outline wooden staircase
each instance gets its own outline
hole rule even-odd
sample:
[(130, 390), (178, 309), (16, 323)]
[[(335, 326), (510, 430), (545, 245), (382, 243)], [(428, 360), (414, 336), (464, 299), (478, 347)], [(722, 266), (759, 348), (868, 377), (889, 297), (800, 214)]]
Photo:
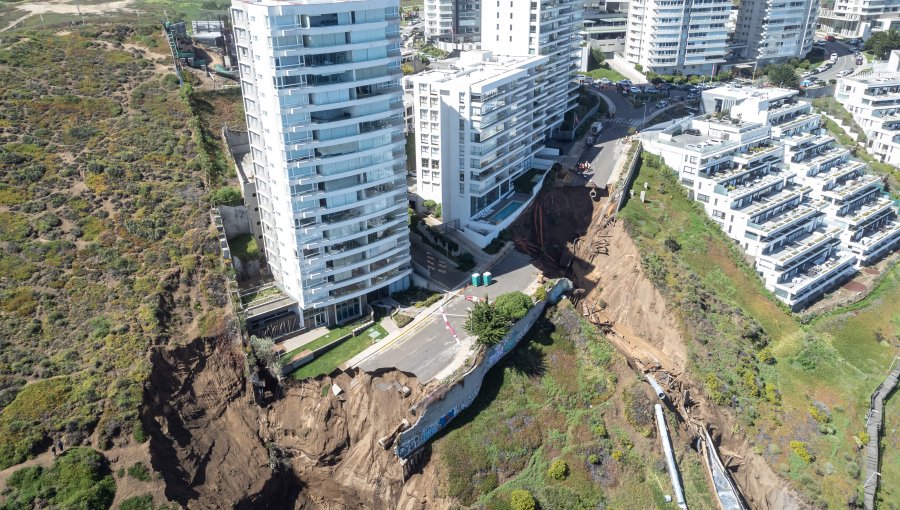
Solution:
[(867, 432), (869, 436), (869, 441), (865, 448), (864, 510), (875, 510), (875, 497), (878, 485), (879, 450), (880, 436), (883, 423), (883, 413), (884, 401), (896, 386), (900, 377), (900, 357), (896, 357), (892, 364), (888, 375), (885, 381), (877, 387), (871, 398), (871, 405), (867, 415)]

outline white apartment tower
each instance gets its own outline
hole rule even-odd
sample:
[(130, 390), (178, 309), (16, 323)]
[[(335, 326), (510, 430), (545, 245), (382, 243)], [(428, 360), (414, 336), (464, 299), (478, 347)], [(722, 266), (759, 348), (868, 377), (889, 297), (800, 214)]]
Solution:
[(232, 1), (232, 12), (241, 80), (267, 261), (277, 285), (299, 305), (304, 327), (345, 321), (364, 313), (366, 296), (375, 291), (387, 292), (408, 287), (410, 261), (408, 237), (399, 30), (399, 6), (397, 0), (283, 2), (278, 0)]
[(726, 58), (728, 33), (726, 26), (732, 6), (732, 0), (634, 0), (629, 4), (628, 21), (625, 45), (625, 59), (632, 63), (640, 65), (644, 70), (662, 74), (714, 74)]
[(411, 77), (416, 115), (417, 194), (422, 198), (442, 204), (442, 221), (455, 226), (477, 244), (484, 246), (514, 220), (534, 194), (536, 182), (522, 183), (517, 191), (516, 180), (535, 166), (547, 168), (550, 162), (536, 162), (536, 157), (543, 148), (544, 132), (548, 117), (545, 108), (534, 108), (535, 100), (542, 95), (540, 83), (545, 80), (549, 58), (545, 56), (494, 56), (488, 51), (462, 52), (452, 69), (428, 71)]
[(548, 136), (557, 130), (562, 123), (565, 113), (575, 108), (577, 85), (571, 80), (580, 68), (581, 48), (581, 38), (579, 31), (583, 17), (583, 6), (581, 0), (481, 0), (481, 48), (497, 55), (532, 56), (549, 56), (546, 79), (540, 82), (534, 108), (545, 110), (548, 117), (547, 130)]
[(425, 0), (424, 5), (425, 34), (436, 46), (445, 51), (477, 49), (480, 38), (481, 10), (481, 0)]
[(868, 38), (871, 33), (885, 27), (895, 26), (900, 20), (900, 0), (836, 0), (831, 9), (822, 9), (819, 14), (819, 21), (820, 29), (829, 33), (849, 37)]
[(751, 0), (741, 2), (736, 23), (734, 38), (734, 48), (738, 56), (746, 60), (756, 61), (760, 65), (804, 56), (813, 48), (813, 41), (820, 4), (819, 0)]
[(835, 91), (835, 97), (852, 115), (857, 124), (862, 128), (867, 138), (867, 149), (883, 162), (900, 167), (900, 50), (894, 50), (886, 63), (876, 63), (871, 70), (856, 75), (839, 78)]

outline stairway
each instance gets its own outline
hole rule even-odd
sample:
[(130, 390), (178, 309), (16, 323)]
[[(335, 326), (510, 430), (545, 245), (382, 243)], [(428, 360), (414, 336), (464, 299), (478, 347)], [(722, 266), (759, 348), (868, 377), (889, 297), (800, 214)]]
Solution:
[(875, 510), (875, 497), (878, 485), (879, 450), (880, 434), (883, 422), (883, 413), (884, 401), (894, 389), (900, 378), (900, 356), (894, 362), (886, 380), (877, 387), (871, 398), (871, 406), (868, 413), (867, 430), (869, 441), (865, 448), (864, 510)]

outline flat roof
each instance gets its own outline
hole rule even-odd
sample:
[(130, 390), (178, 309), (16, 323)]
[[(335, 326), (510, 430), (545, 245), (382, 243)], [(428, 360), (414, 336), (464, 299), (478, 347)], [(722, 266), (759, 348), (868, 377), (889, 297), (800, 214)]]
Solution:
[(483, 87), (493, 82), (512, 77), (526, 69), (529, 64), (536, 64), (549, 58), (545, 56), (518, 56), (496, 55), (491, 60), (464, 64), (461, 58), (443, 60), (450, 68), (448, 69), (432, 70), (416, 75), (414, 80), (419, 83), (425, 82), (440, 83), (450, 87), (467, 87), (475, 89)]

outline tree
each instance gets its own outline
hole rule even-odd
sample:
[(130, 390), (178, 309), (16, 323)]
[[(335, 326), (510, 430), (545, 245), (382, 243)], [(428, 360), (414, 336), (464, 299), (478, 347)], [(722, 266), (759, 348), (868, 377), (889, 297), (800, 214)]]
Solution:
[(793, 88), (797, 88), (799, 85), (799, 80), (793, 67), (787, 64), (780, 65), (772, 65), (767, 67), (765, 71), (771, 84), (778, 87)]
[(258, 365), (268, 371), (272, 377), (276, 378), (280, 383), (282, 379), (282, 374), (283, 362), (280, 355), (273, 349), (274, 343), (272, 338), (251, 336), (250, 341), (250, 347)]
[(510, 499), (510, 505), (513, 510), (535, 510), (536, 506), (535, 499), (529, 491), (521, 489), (516, 489), (511, 492)]
[(591, 48), (590, 53), (591, 56), (595, 62), (597, 67), (602, 67), (605, 61), (605, 56), (603, 51), (599, 48)]
[(723, 82), (730, 81), (732, 78), (732, 72), (727, 70), (723, 70), (718, 73), (715, 77), (716, 81)]
[(881, 60), (887, 60), (892, 50), (900, 49), (900, 31), (894, 29), (884, 32), (878, 32), (872, 35), (866, 42), (864, 47), (866, 51), (870, 51), (874, 54), (876, 59)]
[(517, 291), (499, 295), (493, 303), (506, 317), (513, 321), (517, 321), (524, 317), (532, 305), (532, 299), (522, 292)]
[(401, 66), (401, 70), (403, 75), (405, 76), (407, 75), (411, 75), (415, 73), (415, 69), (414, 68), (411, 64), (407, 63), (403, 63)]
[(511, 323), (510, 318), (504, 314), (492, 303), (486, 300), (477, 302), (469, 311), (466, 321), (463, 328), (470, 334), (477, 337), (477, 341), (484, 345), (494, 345), (500, 342), (509, 330)]

